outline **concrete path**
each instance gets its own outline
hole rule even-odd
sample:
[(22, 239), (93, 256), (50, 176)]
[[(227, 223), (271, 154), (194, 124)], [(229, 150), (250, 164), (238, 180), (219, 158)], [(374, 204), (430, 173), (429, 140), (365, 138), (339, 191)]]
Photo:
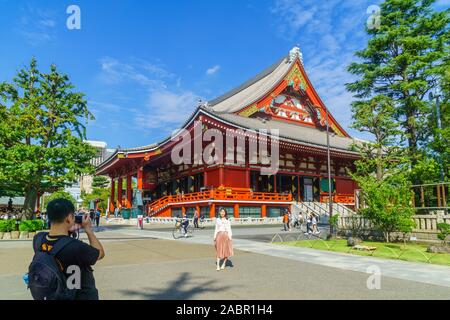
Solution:
[[(298, 247), (286, 246), (266, 243), (238, 238), (243, 231), (249, 234), (248, 230), (239, 230), (237, 227), (234, 231), (234, 238), (233, 242), (234, 248), (244, 251), (310, 263), (312, 264), (365, 273), (373, 273), (373, 266), (380, 268), (381, 275), (404, 280), (413, 281), (442, 286), (450, 287), (450, 267), (421, 263), (416, 263), (404, 261), (388, 259), (369, 257)], [(212, 244), (212, 230), (204, 230), (196, 231), (193, 237), (175, 240), (169, 231), (131, 230), (123, 230), (123, 233), (133, 237), (139, 235), (161, 239), (187, 242), (199, 244)], [(265, 230), (257, 229), (250, 232), (259, 235), (272, 231), (274, 233), (281, 232), (279, 228), (266, 228)]]
[[(288, 247), (249, 240), (248, 237), (265, 238), (265, 233), (280, 232), (279, 227), (255, 228), (233, 228), (235, 253), (225, 270), (216, 272), (211, 229), (195, 231), (193, 238), (173, 240), (169, 228), (153, 227), (149, 230), (139, 230), (128, 227), (108, 227), (101, 230), (98, 234), (106, 250), (106, 257), (94, 266), (94, 274), (101, 299), (215, 299), (219, 300), (284, 299), (450, 299), (450, 288), (448, 284), (448, 268), (424, 264), (410, 264), (398, 261), (376, 259), (294, 247)], [(32, 256), (31, 241), (9, 241), (0, 243), (0, 299), (32, 299), (22, 280)], [(380, 266), (382, 275), (379, 289), (368, 289), (367, 284), (369, 277), (366, 268), (371, 263)], [(425, 268), (429, 274), (436, 274), (444, 280), (436, 282), (434, 276), (423, 277)], [(411, 279), (412, 268), (416, 268), (418, 277)]]

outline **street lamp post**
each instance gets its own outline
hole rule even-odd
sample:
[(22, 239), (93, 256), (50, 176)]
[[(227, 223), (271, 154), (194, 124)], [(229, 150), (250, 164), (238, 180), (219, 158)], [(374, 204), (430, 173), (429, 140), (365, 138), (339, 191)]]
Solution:
[(329, 122), (329, 113), (327, 108), (326, 110), (326, 117), (327, 149), (327, 159), (328, 179), (328, 190), (329, 194), (328, 198), (329, 202), (329, 215), (330, 233), (330, 237), (332, 237), (333, 233), (333, 226), (331, 222), (331, 220), (333, 212), (333, 204), (332, 193), (331, 172), (331, 168), (330, 151)]
[[(440, 105), (440, 99), (439, 101), (440, 95), (436, 94), (436, 95), (431, 92), (429, 94), (429, 100), (437, 99), (436, 100), (436, 113), (437, 123), (437, 127), (440, 131), (442, 128), (441, 124)], [(441, 182), (445, 182), (445, 177), (444, 173), (442, 160), (441, 157), (439, 157), (440, 169)], [(442, 139), (441, 133), (439, 131), (439, 138)]]

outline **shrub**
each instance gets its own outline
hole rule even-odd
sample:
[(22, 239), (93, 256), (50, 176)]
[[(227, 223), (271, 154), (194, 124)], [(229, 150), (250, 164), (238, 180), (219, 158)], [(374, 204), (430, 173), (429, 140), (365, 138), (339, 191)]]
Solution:
[(437, 236), (439, 239), (443, 241), (443, 245), (444, 244), (446, 243), (446, 239), (450, 234), (450, 224), (444, 223), (438, 223), (437, 226), (440, 232)]
[(25, 231), (32, 232), (33, 226), (33, 220), (22, 220), (19, 226), (19, 231)]
[(19, 230), (22, 231), (34, 232), (38, 230), (42, 230), (44, 225), (44, 222), (41, 220), (25, 220), (21, 222), (19, 226)]
[(415, 225), (412, 217), (414, 210), (410, 203), (412, 196), (410, 184), (401, 174), (390, 176), (381, 182), (370, 176), (358, 180), (364, 199), (366, 207), (361, 210), (362, 216), (370, 220), (377, 229), (383, 232), (386, 241), (390, 242), (390, 234), (393, 232), (400, 232), (406, 234), (412, 231)]
[(7, 220), (0, 220), (0, 232), (8, 232), (15, 231), (16, 229), (16, 220), (14, 219), (11, 219)]
[(45, 222), (42, 220), (33, 220), (33, 232), (41, 230), (45, 229), (44, 228)]

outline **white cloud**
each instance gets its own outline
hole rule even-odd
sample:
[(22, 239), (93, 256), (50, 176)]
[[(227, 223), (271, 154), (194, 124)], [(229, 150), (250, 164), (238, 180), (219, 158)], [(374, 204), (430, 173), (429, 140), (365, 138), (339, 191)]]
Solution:
[(206, 74), (208, 75), (212, 75), (218, 72), (220, 69), (221, 68), (220, 65), (216, 65), (212, 67), (208, 69), (207, 68)]
[(32, 5), (28, 4), (26, 8), (22, 8), (23, 16), (19, 19), (18, 24), (15, 30), (17, 32), (24, 38), (28, 44), (35, 46), (43, 45), (55, 40), (57, 36), (55, 14), (54, 12), (33, 7)]
[(275, 0), (271, 11), (274, 15), (274, 21), (281, 37), (292, 43), (299, 43), (303, 54), (306, 70), (316, 90), (333, 115), (345, 129), (354, 133), (349, 127), (351, 123), (351, 103), (353, 99), (352, 94), (346, 90), (345, 84), (355, 80), (354, 76), (347, 72), (348, 65), (355, 60), (354, 52), (365, 47), (365, 39), (364, 24), (367, 19), (366, 9), (369, 5), (374, 4), (373, 0), (356, 1), (350, 0), (332, 0), (326, 1), (304, 0)]
[(52, 28), (56, 26), (56, 24), (55, 20), (49, 19), (43, 19), (45, 20), (40, 20), (39, 22), (42, 26), (47, 27), (48, 27)]
[(200, 97), (191, 91), (175, 92), (167, 90), (163, 90), (159, 91), (154, 91), (150, 93), (148, 102), (143, 112), (135, 117), (135, 122), (143, 129), (149, 129), (162, 128), (169, 132), (181, 125), (185, 122), (194, 110)]
[(197, 105), (197, 102), (200, 97), (192, 91), (184, 90), (181, 85), (181, 78), (168, 71), (162, 66), (138, 59), (134, 59), (130, 62), (122, 62), (117, 59), (110, 57), (103, 57), (100, 61), (101, 71), (98, 77), (103, 83), (115, 86), (126, 83), (131, 83), (137, 88), (143, 89), (147, 91), (147, 101), (128, 110), (113, 103), (91, 101), (97, 111), (102, 111), (114, 113), (124, 112), (132, 112), (134, 123), (138, 129), (146, 130), (153, 129), (161, 129), (169, 133), (186, 121)]
[(157, 66), (153, 66), (149, 63), (143, 64), (127, 63), (123, 63), (116, 59), (111, 57), (103, 57), (100, 61), (102, 70), (99, 76), (100, 80), (108, 84), (118, 84), (124, 82), (134, 82), (145, 87), (156, 88), (165, 88), (166, 85), (162, 79), (166, 77), (169, 73)]

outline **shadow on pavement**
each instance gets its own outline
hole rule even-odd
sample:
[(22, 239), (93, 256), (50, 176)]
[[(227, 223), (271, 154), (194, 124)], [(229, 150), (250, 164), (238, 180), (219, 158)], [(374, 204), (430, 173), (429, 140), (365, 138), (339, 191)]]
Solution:
[(215, 286), (216, 281), (212, 280), (202, 282), (194, 285), (190, 285), (194, 279), (198, 279), (198, 277), (193, 277), (190, 273), (184, 272), (178, 276), (178, 278), (169, 283), (168, 287), (160, 289), (151, 288), (143, 289), (142, 291), (134, 290), (121, 290), (121, 293), (127, 296), (138, 296), (144, 299), (155, 300), (184, 300), (193, 299), (197, 295), (214, 292), (224, 291), (230, 288), (230, 286), (225, 286), (219, 287)]

